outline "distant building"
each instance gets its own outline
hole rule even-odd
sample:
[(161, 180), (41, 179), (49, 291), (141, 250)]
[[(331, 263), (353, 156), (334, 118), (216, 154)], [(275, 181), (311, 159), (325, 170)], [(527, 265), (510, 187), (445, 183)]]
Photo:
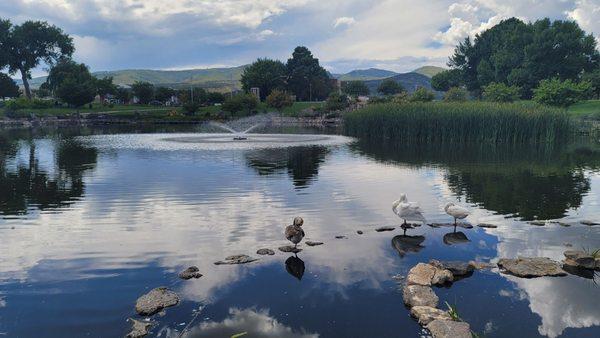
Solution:
[(252, 87), (250, 90), (251, 94), (254, 95), (260, 102), (260, 88), (256, 87)]

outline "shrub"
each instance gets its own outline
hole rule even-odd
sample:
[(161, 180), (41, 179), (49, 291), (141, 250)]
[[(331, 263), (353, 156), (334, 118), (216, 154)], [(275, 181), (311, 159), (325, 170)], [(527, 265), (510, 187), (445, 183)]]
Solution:
[(64, 102), (75, 107), (80, 107), (93, 102), (96, 94), (96, 90), (95, 83), (90, 79), (84, 80), (80, 80), (74, 77), (68, 77), (67, 79), (63, 80), (56, 90), (56, 95)]
[(280, 90), (274, 89), (266, 98), (266, 102), (267, 106), (275, 109), (279, 111), (286, 107), (291, 107), (293, 104), (292, 97), (285, 92)]
[(404, 91), (404, 88), (398, 83), (392, 79), (384, 79), (379, 85), (377, 89), (378, 92), (383, 95), (394, 95)]
[(226, 99), (222, 106), (222, 109), (227, 112), (229, 112), (233, 115), (242, 112), (250, 115), (257, 106), (258, 102), (255, 96), (251, 94), (239, 94), (227, 99)]
[(343, 110), (349, 107), (350, 103), (347, 96), (336, 92), (332, 92), (329, 96), (326, 102), (325, 107), (326, 111), (336, 111)]
[(592, 91), (592, 87), (591, 83), (584, 81), (577, 83), (570, 80), (561, 81), (560, 79), (555, 78), (540, 81), (538, 88), (534, 89), (534, 101), (544, 104), (553, 106), (566, 107), (571, 105), (581, 100), (584, 100), (590, 97)]
[(200, 107), (200, 106), (198, 103), (194, 102), (187, 102), (182, 106), (186, 116), (192, 116), (196, 114)]
[(449, 102), (463, 102), (467, 100), (468, 93), (467, 93), (465, 89), (457, 87), (452, 87), (445, 93), (444, 97), (444, 101)]
[(26, 97), (22, 97), (11, 100), (5, 102), (5, 106), (6, 110), (14, 112), (19, 110), (28, 109), (44, 109), (53, 107), (53, 101), (48, 101), (37, 99), (28, 100)]
[(349, 82), (344, 82), (342, 86), (342, 91), (346, 94), (350, 96), (355, 97), (369, 95), (370, 92), (369, 89), (363, 81), (347, 81)]
[(406, 103), (410, 101), (410, 97), (408, 93), (406, 92), (402, 92), (396, 95), (395, 95), (391, 98), (391, 102), (397, 104), (401, 104)]
[(434, 100), (435, 96), (432, 92), (423, 87), (419, 87), (412, 95), (411, 94), (410, 101), (415, 102), (429, 102)]
[(512, 102), (518, 100), (520, 97), (521, 88), (517, 86), (509, 86), (503, 83), (491, 83), (484, 87), (483, 97), (486, 101), (497, 102)]

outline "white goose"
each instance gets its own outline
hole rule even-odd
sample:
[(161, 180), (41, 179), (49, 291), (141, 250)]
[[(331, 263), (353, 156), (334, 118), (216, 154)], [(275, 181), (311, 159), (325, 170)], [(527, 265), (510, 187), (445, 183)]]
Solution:
[(426, 221), (424, 216), (420, 207), (417, 203), (411, 202), (408, 201), (406, 194), (401, 194), (399, 199), (393, 202), (392, 210), (399, 217), (404, 220), (404, 224), (405, 226), (407, 221), (417, 221), (425, 223)]
[(447, 203), (444, 209), (446, 213), (454, 218), (454, 224), (456, 228), (457, 223), (457, 219), (463, 219), (470, 215), (470, 211), (462, 206), (456, 205), (454, 203), (450, 202), (451, 203)]

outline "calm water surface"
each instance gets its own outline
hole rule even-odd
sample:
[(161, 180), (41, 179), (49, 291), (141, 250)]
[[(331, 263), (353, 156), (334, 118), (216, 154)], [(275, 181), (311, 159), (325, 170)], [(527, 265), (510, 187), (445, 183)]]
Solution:
[[(499, 257), (546, 256), (560, 261), (564, 250), (600, 247), (600, 226), (580, 225), (581, 219), (600, 221), (600, 147), (577, 143), (555, 149), (525, 148), (513, 149), (445, 146), (425, 147), (336, 142), (280, 148), (212, 147), (163, 140), (178, 135), (162, 133), (196, 131), (192, 128), (137, 130), (135, 135), (123, 135), (125, 128), (0, 131), (0, 337), (121, 337), (129, 331), (128, 317), (138, 318), (133, 308), (137, 297), (158, 286), (168, 286), (179, 294), (183, 302), (156, 317), (152, 337), (227, 337), (247, 331), (246, 337), (417, 337), (424, 334), (402, 303), (401, 289), (392, 276), (403, 275), (418, 262), (434, 259), (496, 261)], [(480, 271), (448, 288), (435, 288), (442, 308), (445, 301), (455, 306), (474, 331), (487, 337), (600, 337), (600, 277), (588, 274), (554, 278), (520, 279), (492, 271)], [(425, 226), (407, 231), (375, 233), (376, 226), (400, 224), (390, 205), (403, 192), (422, 206), (429, 222), (450, 222), (442, 207), (448, 200), (466, 205), (474, 211), (467, 221), (473, 224), (483, 222), (498, 225), (497, 229), (459, 229), (470, 241), (451, 245), (452, 229)], [(326, 242), (322, 247), (306, 247), (297, 257), (279, 252), (244, 266), (217, 266), (212, 263), (233, 254), (255, 255), (257, 248), (276, 248), (286, 244), (282, 230), (296, 216), (304, 217), (307, 239)], [(190, 265), (197, 265), (204, 276), (198, 280), (180, 281), (176, 275)], [(526, 222), (536, 219), (572, 222), (570, 228), (551, 223), (536, 227)]]

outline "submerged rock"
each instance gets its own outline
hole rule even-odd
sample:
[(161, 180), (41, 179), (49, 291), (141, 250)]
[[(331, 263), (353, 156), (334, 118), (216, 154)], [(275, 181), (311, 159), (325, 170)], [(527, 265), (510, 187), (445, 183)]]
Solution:
[(415, 285), (406, 285), (403, 290), (403, 299), (405, 304), (410, 307), (420, 306), (437, 307), (439, 301), (438, 297), (429, 286)]
[(289, 246), (283, 246), (278, 248), (278, 250), (279, 250), (286, 253), (298, 253), (302, 251), (302, 249), (300, 248), (295, 247), (291, 245), (287, 245)]
[(600, 225), (600, 223), (598, 222), (593, 221), (589, 220), (582, 220), (580, 223), (584, 225), (592, 226), (599, 225)]
[(308, 241), (307, 240), (306, 245), (313, 247), (311, 246), (319, 246), (324, 244), (323, 242), (313, 241)]
[(186, 280), (188, 280), (194, 278), (196, 279), (201, 277), (203, 276), (199, 271), (198, 267), (194, 266), (192, 266), (183, 271), (179, 274), (179, 278)]
[(437, 319), (429, 323), (426, 327), (431, 333), (433, 338), (471, 338), (472, 336), (469, 323), (468, 323), (449, 320)]
[(485, 228), (497, 228), (498, 226), (493, 224), (485, 223), (481, 223), (477, 225), (478, 227)]
[(384, 226), (382, 227), (376, 228), (375, 231), (378, 232), (382, 232), (393, 231), (397, 228), (389, 226)]
[(445, 234), (443, 237), (443, 242), (448, 245), (453, 245), (466, 243), (470, 242), (470, 241), (464, 233), (459, 231), (460, 232), (456, 232)]
[(430, 264), (440, 269), (445, 269), (451, 272), (453, 276), (465, 276), (470, 274), (474, 271), (475, 267), (468, 262), (454, 261), (446, 261), (430, 260)]
[(165, 287), (159, 287), (152, 290), (148, 293), (140, 297), (137, 301), (135, 307), (137, 313), (144, 316), (150, 316), (158, 312), (167, 307), (170, 307), (179, 304), (179, 299), (178, 295), (174, 292)]
[(263, 248), (256, 251), (258, 252), (255, 252), (259, 255), (273, 255), (276, 253), (272, 250), (267, 248)]
[(227, 265), (244, 264), (253, 262), (259, 260), (246, 255), (243, 254), (239, 255), (233, 255), (225, 258), (225, 260), (216, 262), (213, 264), (218, 265)]
[(425, 306), (415, 306), (410, 309), (411, 315), (418, 320), (420, 325), (425, 326), (431, 322), (435, 320), (452, 320), (451, 316), (447, 312), (433, 307)]
[(516, 259), (508, 259), (504, 258), (499, 260), (497, 264), (503, 271), (505, 273), (511, 274), (518, 277), (530, 278), (546, 276), (565, 276), (566, 272), (561, 267), (559, 263), (548, 258), (544, 257), (520, 257)]
[(132, 328), (130, 332), (126, 335), (126, 338), (140, 338), (144, 337), (149, 334), (149, 329), (153, 326), (154, 322), (146, 322), (137, 320), (130, 318), (127, 320), (132, 323)]
[(567, 258), (564, 260), (564, 264), (574, 267), (586, 269), (596, 269), (596, 262), (595, 258), (591, 255), (581, 251), (568, 250), (564, 252), (564, 256)]

